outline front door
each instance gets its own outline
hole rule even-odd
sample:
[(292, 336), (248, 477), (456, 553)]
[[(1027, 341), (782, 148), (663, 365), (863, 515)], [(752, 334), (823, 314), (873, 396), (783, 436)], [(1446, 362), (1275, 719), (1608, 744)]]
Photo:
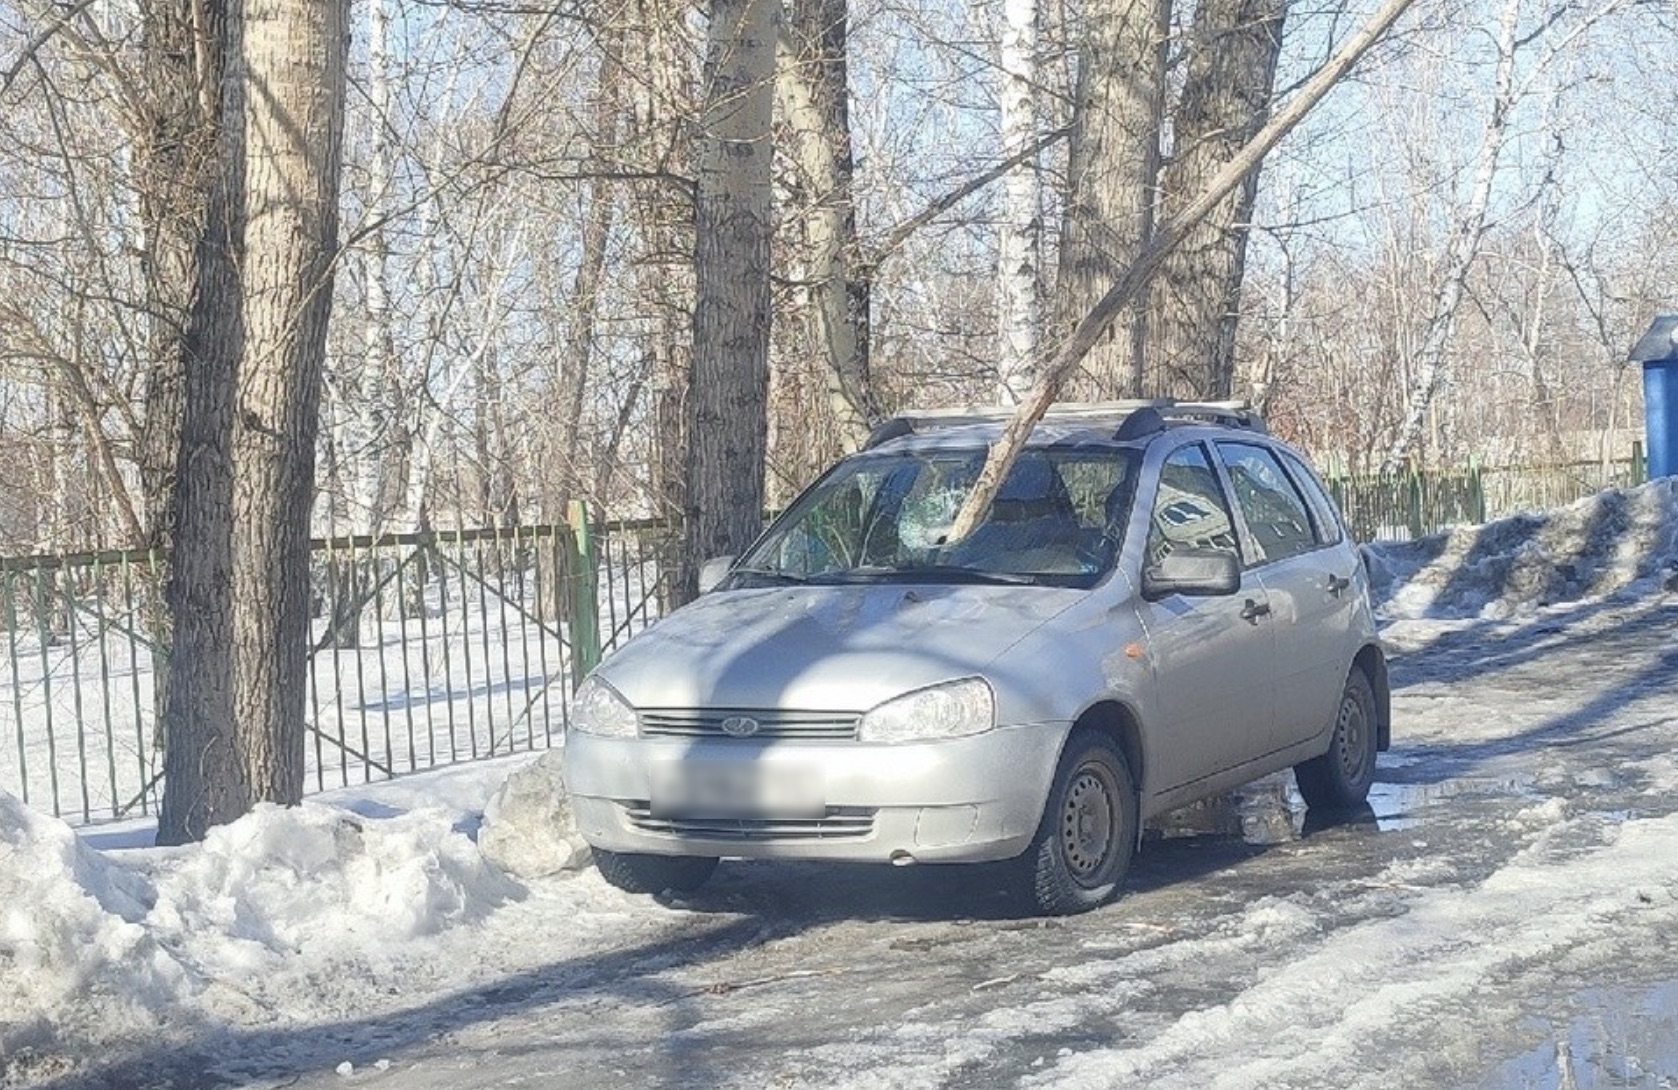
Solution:
[[(1149, 791), (1158, 795), (1252, 760), (1265, 751), (1272, 727), (1273, 694), (1270, 676), (1274, 630), (1266, 590), (1256, 573), (1244, 570), (1241, 588), (1234, 596), (1171, 596), (1139, 606), (1155, 667), (1163, 729), (1150, 749)], [(1241, 556), (1230, 505), (1203, 444), (1189, 443), (1170, 453), (1162, 469), (1151, 509), (1145, 565), (1155, 564), (1173, 549), (1185, 547), (1216, 548)]]

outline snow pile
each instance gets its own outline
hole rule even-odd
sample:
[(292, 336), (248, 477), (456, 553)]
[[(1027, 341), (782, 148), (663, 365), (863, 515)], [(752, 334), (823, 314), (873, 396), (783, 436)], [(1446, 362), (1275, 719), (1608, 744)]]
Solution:
[(375, 821), (328, 806), (306, 804), (291, 809), (264, 804), (234, 823), (217, 828), (157, 878), (158, 902), (147, 923), (167, 931), (215, 938), (214, 967), (222, 971), (255, 970), (271, 959), (296, 954), (331, 954), (436, 934), (448, 927), (474, 921), (521, 891), (519, 887), (485, 861), (469, 838), (455, 831), (447, 813), (423, 811)]
[(154, 1012), (193, 988), (189, 976), (143, 922), (156, 897), (150, 883), (83, 846), (68, 825), (30, 809), (6, 793), (0, 791), (0, 1085), (29, 1068), (33, 1049), (50, 1047), (59, 1036), (138, 1039), (159, 1024)]
[(320, 803), (288, 808), (265, 805), (192, 846), (101, 855), (83, 845), (68, 826), (0, 792), (0, 1083), (54, 1074), (71, 1056), (212, 1022), (341, 1016), (364, 1009), (370, 988), (387, 989), (420, 976), (438, 935), (474, 922), (526, 891), (487, 861), (446, 811), (431, 810), (373, 819)]
[(592, 861), (587, 845), (577, 832), (564, 781), (564, 749), (553, 749), (508, 777), (486, 807), (477, 843), (483, 854), (503, 870), (523, 878), (532, 879), (585, 868)]
[(1478, 526), (1461, 526), (1413, 542), (1372, 544), (1364, 547), (1376, 596), (1387, 619), (1473, 617), (1500, 619), (1540, 607), (1597, 598), (1636, 587), (1678, 589), (1678, 478), (1666, 478), (1629, 490), (1608, 490), (1548, 513), (1519, 515)]

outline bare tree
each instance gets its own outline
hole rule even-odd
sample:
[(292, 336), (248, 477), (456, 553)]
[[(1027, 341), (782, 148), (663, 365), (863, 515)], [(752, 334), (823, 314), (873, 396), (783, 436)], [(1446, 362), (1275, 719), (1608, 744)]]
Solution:
[(964, 539), (983, 520), (1015, 459), (1074, 368), (1078, 366), (1125, 307), (1136, 301), (1164, 260), (1200, 222), (1260, 164), (1267, 153), (1313, 109), (1409, 7), (1412, 0), (1385, 0), (1381, 8), (1318, 69), (1288, 104), (1264, 125), (1209, 181), (1198, 197), (1161, 225), (1136, 258), (1082, 319), (988, 453), (985, 465), (951, 527), (950, 540)]
[(849, 115), (848, 42), (848, 0), (788, 0), (782, 36), (783, 57), (777, 69), (781, 106), (786, 122), (787, 142), (797, 175), (791, 194), (801, 232), (800, 279), (806, 284), (816, 341), (822, 354), (828, 407), (838, 424), (842, 445), (848, 450), (858, 449), (878, 415), (870, 380), (869, 281), (862, 275), (853, 186), (854, 169)]
[[(1169, 0), (1095, 0), (1084, 7), (1056, 295), (1059, 336), (1067, 337), (1140, 253), (1152, 230), (1155, 186), (1159, 167), (1159, 134), (1163, 116), (1165, 51), (1170, 10)], [(1133, 317), (1123, 323), (1105, 327), (1090, 348), (1087, 364), (1098, 393), (1139, 393), (1142, 380), (1141, 326)]]
[[(1258, 131), (1268, 115), (1287, 6), (1285, 0), (1201, 0), (1194, 12), (1184, 88), (1171, 118), (1175, 144), (1161, 177), (1163, 212), (1167, 219), (1203, 188), (1212, 175)], [(1237, 324), (1251, 217), (1259, 182), (1257, 168), (1186, 237), (1164, 263), (1150, 293), (1146, 317), (1147, 393), (1162, 396), (1226, 398), (1233, 394)]]
[[(1437, 281), (1430, 314), (1413, 362), (1413, 375), (1403, 418), (1384, 458), (1383, 469), (1392, 470), (1403, 465), (1422, 436), (1445, 370), (1448, 349), (1467, 281), (1485, 235), (1494, 187), (1517, 109), (1560, 53), (1594, 24), (1622, 6), (1625, 0), (1610, 0), (1567, 21), (1576, 10), (1569, 4), (1545, 13), (1537, 27), (1524, 35), (1521, 29), (1526, 0), (1505, 0), (1495, 35), (1495, 79), (1484, 125), (1481, 131), (1470, 188), (1451, 225), (1451, 235)], [(1536, 44), (1541, 54), (1523, 75), (1517, 68), (1520, 51)]]
[(772, 151), (770, 142), (779, 0), (713, 0), (708, 31), (695, 232), (696, 308), (694, 318), (692, 376), (688, 393), (684, 552), (679, 594), (686, 598), (694, 592), (699, 567), (707, 557), (739, 553), (761, 530), (767, 431)]
[(319, 399), (336, 252), (348, 6), (311, 0), (236, 0), (225, 13), (221, 43), (227, 62), (223, 87), (224, 185), (215, 198), (204, 246), (189, 365), (177, 568), (171, 598), (177, 633), (166, 782), (158, 839), (166, 843), (199, 837), (211, 825), (236, 818), (257, 801), (297, 802), (302, 795), (309, 608), (309, 543)]
[[(1040, 288), (1043, 200), (1038, 160), (1034, 154), (1005, 176), (998, 236), (999, 392), (1006, 403), (1015, 403), (1030, 389), (1040, 362), (1041, 314)], [(1000, 46), (1000, 115), (1003, 156), (1017, 156), (1035, 144), (1038, 137), (1037, 84), (1037, 0), (1003, 0), (1004, 24)]]

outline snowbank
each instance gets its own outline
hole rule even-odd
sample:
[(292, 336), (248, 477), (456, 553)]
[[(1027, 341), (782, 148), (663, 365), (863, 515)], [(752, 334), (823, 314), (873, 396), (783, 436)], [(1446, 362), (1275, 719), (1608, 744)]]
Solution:
[(1678, 586), (1678, 478), (1666, 478), (1629, 490), (1608, 490), (1549, 513), (1520, 515), (1477, 526), (1461, 526), (1412, 542), (1371, 544), (1364, 548), (1382, 615), (1389, 620), (1476, 617), (1498, 620), (1540, 607), (1601, 597), (1628, 590)]
[(424, 939), (475, 921), (524, 892), (523, 887), (487, 862), (447, 811), (420, 811), (376, 820), (314, 802), (293, 808), (266, 806), (212, 833), (199, 845), (103, 855), (84, 846), (69, 827), (0, 792), (0, 1083), (53, 1074), (45, 1059), (131, 1041), (211, 1021), (353, 1011), (368, 985), (404, 976), (408, 962), (424, 960)]
[(193, 979), (144, 923), (157, 898), (150, 883), (82, 845), (68, 825), (30, 809), (8, 794), (0, 791), (0, 1084), (27, 1073), (52, 1074), (51, 1061), (35, 1059), (37, 1048), (44, 1054), (66, 1038), (119, 1041), (138, 1038), (157, 1030), (165, 1011), (194, 989)]

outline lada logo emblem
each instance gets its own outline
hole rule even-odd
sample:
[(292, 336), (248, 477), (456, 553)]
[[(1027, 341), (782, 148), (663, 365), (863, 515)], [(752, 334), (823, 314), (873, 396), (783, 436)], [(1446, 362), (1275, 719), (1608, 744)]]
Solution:
[(754, 718), (742, 716), (732, 716), (722, 720), (720, 726), (723, 732), (733, 737), (749, 737), (756, 734), (760, 728), (760, 723)]

